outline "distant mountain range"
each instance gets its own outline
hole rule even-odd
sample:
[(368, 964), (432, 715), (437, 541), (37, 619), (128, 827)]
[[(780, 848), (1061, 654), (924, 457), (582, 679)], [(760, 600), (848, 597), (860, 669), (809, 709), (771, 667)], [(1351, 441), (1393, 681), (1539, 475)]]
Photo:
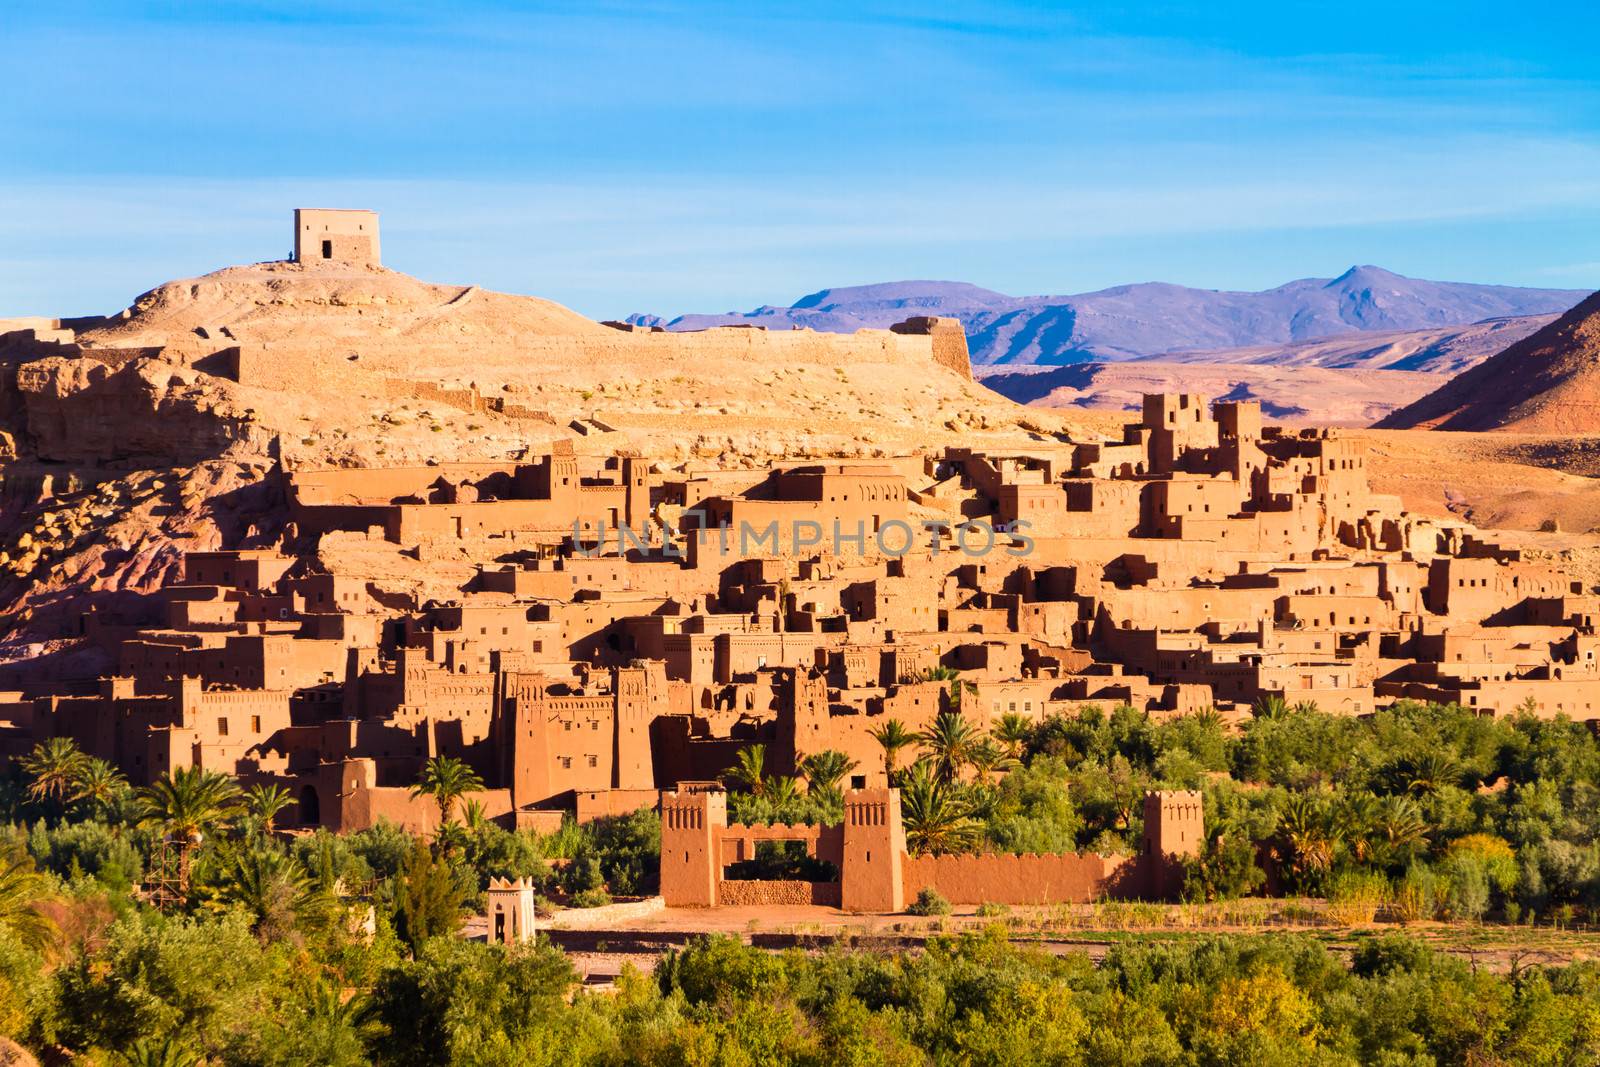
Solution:
[[(1141, 283), (1077, 295), (1014, 297), (961, 282), (907, 281), (821, 290), (787, 307), (763, 306), (749, 312), (682, 315), (669, 321), (653, 315), (633, 315), (629, 320), (686, 332), (722, 325), (760, 325), (775, 329), (805, 327), (828, 332), (850, 332), (865, 327), (883, 328), (913, 315), (948, 315), (964, 322), (975, 365), (1063, 365), (1087, 362), (1187, 358), (1209, 361), (1277, 363), (1271, 351), (1237, 352), (1241, 349), (1273, 350), (1351, 333), (1419, 331), (1562, 313), (1589, 294), (1583, 290), (1538, 289), (1412, 279), (1372, 266), (1357, 266), (1334, 279), (1304, 278), (1259, 293), (1194, 289), (1165, 283)], [(1544, 322), (1507, 324), (1516, 336), (1529, 334)], [(1325, 365), (1300, 353), (1284, 363)], [(1426, 354), (1403, 369), (1429, 369)], [(1364, 362), (1357, 355), (1346, 366)], [(1393, 367), (1402, 361), (1376, 363)]]

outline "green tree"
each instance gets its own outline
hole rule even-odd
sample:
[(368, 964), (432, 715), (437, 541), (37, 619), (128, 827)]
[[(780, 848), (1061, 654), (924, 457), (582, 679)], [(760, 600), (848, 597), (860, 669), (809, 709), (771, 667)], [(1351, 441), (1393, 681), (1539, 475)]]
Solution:
[(1007, 754), (1014, 759), (1020, 759), (1034, 731), (1033, 721), (1020, 713), (1010, 712), (1002, 715), (991, 731), (995, 739), (1003, 745)]
[(897, 718), (891, 718), (871, 732), (871, 736), (882, 747), (884, 754), (884, 768), (886, 779), (890, 784), (894, 783), (897, 773), (897, 759), (900, 751), (918, 743), (919, 735), (911, 731)]
[(1230, 826), (1218, 825), (1208, 828), (1205, 841), (1198, 855), (1184, 859), (1183, 898), (1193, 902), (1209, 902), (1239, 898), (1263, 885), (1266, 876), (1257, 862), (1255, 844), (1248, 835)]
[(170, 1034), (161, 1039), (142, 1038), (116, 1053), (113, 1062), (119, 1067), (200, 1067), (204, 1063), (202, 1056), (191, 1048), (187, 1042), (176, 1035)]
[(539, 1063), (544, 1064), (597, 1062), (581, 1032), (560, 1027), (575, 1011), (565, 1000), (576, 979), (571, 966), (559, 950), (544, 944), (507, 948), (441, 937), (422, 946), (414, 963), (390, 969), (381, 976), (372, 996), (373, 1016), (388, 1033), (374, 1045), (384, 1063), (401, 1067), (430, 1067), (437, 1064)]
[(300, 917), (311, 909), (312, 899), (310, 880), (304, 870), (292, 859), (269, 848), (257, 847), (244, 849), (237, 857), (222, 888), (222, 900), (243, 908), (251, 918), (251, 928), (265, 943), (281, 940), (293, 932)]
[(1038, 755), (1029, 763), (1008, 773), (1000, 782), (985, 818), (988, 839), (998, 851), (1043, 854), (1069, 852), (1077, 849), (1077, 838), (1084, 825), (1070, 794), (1071, 772), (1059, 757)]
[(36, 872), (32, 861), (21, 848), (0, 849), (0, 927), (7, 930), (28, 948), (38, 949), (48, 942), (56, 928), (38, 908), (50, 897), (49, 880)]
[(1337, 828), (1325, 802), (1315, 794), (1293, 794), (1286, 804), (1280, 821), (1278, 857), (1283, 862), (1291, 884), (1297, 891), (1311, 893), (1319, 892), (1333, 866), (1339, 841)]
[(71, 797), (89, 760), (70, 737), (54, 737), (36, 745), (30, 754), (20, 761), (20, 766), (29, 778), (28, 793), (33, 799), (61, 804)]
[(417, 839), (398, 877), (395, 923), (396, 934), (416, 954), (429, 939), (453, 934), (460, 926), (463, 901), (461, 890), (446, 860), (435, 855), (424, 841)]
[(412, 789), (413, 797), (432, 796), (439, 810), (439, 830), (442, 840), (448, 840), (448, 828), (453, 826), (453, 812), (456, 802), (468, 793), (484, 790), (484, 782), (472, 767), (460, 759), (446, 756), (435, 756), (427, 761), (417, 783)]
[(75, 801), (85, 804), (93, 815), (100, 816), (105, 814), (116, 800), (128, 792), (127, 779), (107, 761), (96, 758), (86, 758), (81, 765), (73, 781), (71, 797)]
[(962, 768), (968, 764), (980, 738), (978, 731), (957, 710), (939, 713), (930, 729), (919, 735), (918, 739), (928, 750), (934, 769), (942, 781), (949, 783), (958, 779)]
[(759, 797), (765, 796), (767, 783), (765, 776), (765, 744), (751, 744), (741, 749), (737, 754), (735, 764), (724, 774), (729, 782), (741, 787), (753, 795)]
[(836, 750), (824, 750), (801, 759), (800, 770), (806, 781), (809, 792), (837, 796), (842, 794), (841, 784), (859, 765), (845, 754)]
[(260, 825), (262, 833), (269, 835), (273, 833), (275, 819), (278, 813), (291, 806), (294, 802), (289, 791), (280, 784), (253, 784), (245, 793), (243, 799), (247, 811)]
[(991, 738), (984, 737), (975, 742), (967, 751), (967, 762), (972, 768), (979, 783), (989, 784), (993, 775), (1002, 774), (1015, 770), (1019, 765), (1019, 761), (1011, 755)]
[(1387, 867), (1404, 867), (1426, 843), (1427, 827), (1415, 802), (1409, 797), (1392, 795), (1382, 798), (1372, 825), (1376, 858)]
[(1432, 749), (1400, 757), (1390, 768), (1390, 781), (1397, 792), (1408, 792), (1419, 797), (1433, 794), (1448, 786), (1457, 786), (1461, 783), (1462, 771), (1459, 759), (1453, 751)]
[(980, 837), (980, 827), (969, 815), (970, 809), (959, 785), (943, 778), (928, 760), (919, 760), (906, 771), (900, 789), (903, 822), (908, 850), (915, 855), (937, 855), (966, 851), (975, 846)]
[(141, 824), (155, 828), (175, 844), (178, 855), (178, 880), (180, 892), (187, 894), (193, 853), (200, 847), (207, 832), (226, 825), (236, 812), (239, 793), (237, 786), (226, 776), (198, 767), (186, 767), (164, 774), (151, 786), (139, 793)]

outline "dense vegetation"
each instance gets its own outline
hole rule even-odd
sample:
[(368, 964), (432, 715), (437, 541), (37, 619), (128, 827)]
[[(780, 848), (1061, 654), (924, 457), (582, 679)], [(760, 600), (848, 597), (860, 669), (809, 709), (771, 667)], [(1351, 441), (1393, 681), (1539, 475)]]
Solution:
[[(924, 1062), (1179, 1063), (1584, 1063), (1600, 1061), (1600, 972), (1591, 964), (1492, 975), (1399, 936), (1369, 941), (1347, 962), (1310, 941), (1262, 936), (1119, 945), (1103, 966), (1016, 950), (997, 933), (937, 941), (920, 954), (769, 955), (715, 939), (666, 958), (651, 979), (626, 976), (615, 995), (578, 995), (565, 957), (545, 944), (508, 951), (455, 936), (492, 876), (532, 877), (545, 895), (580, 907), (655, 889), (660, 824), (648, 811), (544, 835), (500, 829), (464, 798), (476, 785), (468, 767), (432, 760), (418, 785), (450, 818), (426, 841), (388, 825), (348, 835), (274, 833), (287, 794), (190, 769), (135, 791), (109, 766), (55, 740), (0, 776), (0, 1030), (36, 1049), (102, 1063), (920, 1063)], [(1191, 897), (1211, 900), (1267, 888), (1327, 897), (1349, 917), (1594, 921), (1600, 899), (1600, 742), (1567, 720), (1482, 719), (1461, 708), (1408, 704), (1359, 720), (1268, 702), (1237, 732), (1208, 712), (1158, 723), (1126, 707), (1031, 723), (1007, 716), (986, 736), (959, 713), (963, 683), (952, 678), (949, 709), (924, 736), (886, 722), (879, 739), (901, 794), (914, 850), (1132, 851), (1141, 836), (1141, 800), (1147, 788), (1199, 788), (1206, 794), (1208, 846), (1186, 879)], [(729, 777), (734, 818), (837, 821), (850, 761), (836, 753), (811, 754), (795, 779), (766, 776), (763, 751), (753, 745)], [(775, 850), (752, 861), (753, 876), (828, 877), (806, 857)], [(918, 909), (938, 915), (943, 902), (930, 896)]]
[[(1230, 731), (1213, 711), (1157, 721), (1127, 706), (1031, 722), (1018, 715), (1004, 715), (987, 736), (960, 713), (965, 683), (952, 676), (947, 709), (926, 733), (912, 733), (893, 720), (877, 729), (886, 765), (901, 791), (908, 846), (917, 853), (974, 851), (1135, 853), (1142, 834), (1142, 796), (1152, 788), (1200, 789), (1206, 797), (1208, 839), (1204, 854), (1189, 870), (1187, 893), (1199, 901), (1233, 897), (1262, 889), (1333, 898), (1359, 917), (1381, 907), (1398, 919), (1502, 917), (1509, 920), (1593, 921), (1600, 916), (1600, 743), (1588, 728), (1565, 719), (1541, 720), (1527, 713), (1494, 720), (1455, 706), (1403, 703), (1364, 719), (1323, 715), (1314, 706), (1265, 701), (1241, 730)], [(763, 776), (760, 746), (751, 747), (731, 778), (730, 817), (747, 821), (838, 821), (837, 781), (854, 768), (837, 753), (820, 753), (802, 764), (801, 780)], [(811, 770), (819, 761), (833, 781)]]
[(100, 1063), (263, 1065), (450, 1064), (1256, 1064), (1579, 1064), (1600, 1058), (1600, 970), (1590, 964), (1495, 975), (1396, 935), (1364, 944), (1348, 964), (1308, 939), (1285, 935), (1120, 945), (1097, 967), (1081, 954), (1059, 957), (1010, 946), (999, 931), (935, 939), (921, 953), (770, 954), (724, 938), (701, 941), (663, 959), (651, 977), (626, 973), (614, 993), (577, 993), (566, 957), (542, 942), (510, 950), (449, 937), (429, 938), (411, 957), (387, 931), (368, 941), (333, 929), (291, 931), (268, 942), (252, 934), (248, 915), (238, 913), (166, 919), (149, 912), (113, 919), (48, 967), (10, 931), (0, 932), (0, 1028), (38, 1049), (61, 1049)]

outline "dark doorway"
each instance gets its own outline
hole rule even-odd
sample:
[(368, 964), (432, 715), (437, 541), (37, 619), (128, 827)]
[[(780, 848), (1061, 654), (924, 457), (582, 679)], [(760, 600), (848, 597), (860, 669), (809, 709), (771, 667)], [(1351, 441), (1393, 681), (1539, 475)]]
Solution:
[(299, 822), (301, 826), (315, 826), (320, 824), (320, 807), (319, 800), (315, 787), (311, 785), (306, 785), (301, 789), (298, 808)]
[(322, 258), (327, 259), (332, 259), (333, 245), (332, 240), (324, 240), (322, 243)]

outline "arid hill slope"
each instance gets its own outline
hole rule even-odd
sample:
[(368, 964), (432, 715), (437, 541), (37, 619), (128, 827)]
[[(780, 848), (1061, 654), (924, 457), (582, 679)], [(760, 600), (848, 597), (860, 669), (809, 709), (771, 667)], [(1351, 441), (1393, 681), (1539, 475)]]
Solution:
[(90, 606), (113, 618), (128, 596), (171, 578), (185, 550), (273, 546), (283, 534), (285, 513), (270, 473), (275, 465), (386, 467), (521, 457), (563, 441), (584, 453), (634, 452), (668, 466), (752, 466), (777, 458), (874, 456), (959, 443), (1018, 444), (1055, 437), (1065, 423), (1058, 415), (1021, 408), (930, 357), (929, 339), (874, 330), (850, 335), (735, 329), (688, 335), (614, 330), (546, 300), (423, 282), (379, 267), (267, 263), (165, 284), (138, 298), (128, 310), (105, 318), (10, 320), (0, 330), (0, 660), (48, 656)]
[(1450, 430), (1511, 430), (1529, 433), (1583, 434), (1600, 431), (1600, 293), (1596, 293), (1544, 328), (1458, 376), (1425, 397), (1383, 419), (1380, 428), (1428, 428)]
[[(118, 316), (74, 322), (77, 351), (25, 355), (19, 381), (22, 410), (9, 425), (22, 456), (66, 462), (192, 461), (226, 453), (277, 453), (301, 464), (382, 465), (504, 457), (545, 441), (617, 431), (612, 443), (659, 455), (852, 455), (990, 431), (1029, 439), (1012, 404), (926, 357), (927, 341), (874, 330), (847, 335), (721, 328), (693, 335), (618, 331), (543, 299), (427, 283), (380, 267), (270, 263), (229, 269), (157, 287)], [(440, 397), (475, 393), (486, 400), (475, 407)], [(227, 350), (242, 348), (245, 372), (235, 369)]]
[(1290, 423), (1366, 427), (1396, 408), (1437, 387), (1443, 376), (1398, 370), (1342, 369), (1239, 364), (1135, 361), (1111, 363), (1092, 363), (1050, 368), (982, 368), (979, 380), (998, 393), (1035, 408), (1139, 410), (1145, 393), (1175, 392), (1196, 393), (1217, 400), (1259, 400), (1265, 417)]
[(84, 328), (78, 336), (87, 343), (112, 346), (170, 342), (198, 329), (225, 330), (231, 339), (266, 342), (301, 339), (323, 342), (378, 336), (431, 340), (455, 339), (491, 328), (498, 338), (597, 333), (606, 328), (558, 304), (540, 298), (493, 293), (474, 286), (435, 285), (385, 268), (354, 265), (275, 262), (225, 268), (201, 277), (168, 282), (138, 297), (123, 316), (113, 316), (102, 326)]

